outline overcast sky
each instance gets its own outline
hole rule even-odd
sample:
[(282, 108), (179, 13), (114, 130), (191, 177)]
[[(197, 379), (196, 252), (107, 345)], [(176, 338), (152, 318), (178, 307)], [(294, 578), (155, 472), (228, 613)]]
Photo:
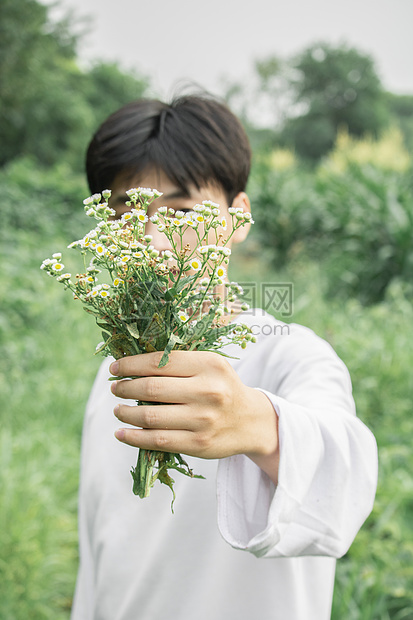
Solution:
[[(87, 18), (82, 27), (86, 34), (80, 49), (80, 57), (87, 61), (95, 59), (119, 62), (125, 69), (134, 68), (141, 74), (149, 76), (157, 94), (168, 98), (180, 80), (194, 80), (215, 94), (222, 94), (221, 78), (226, 77), (231, 81), (247, 81), (252, 69), (254, 59), (262, 59), (274, 54), (285, 57), (300, 51), (316, 40), (335, 44), (344, 42), (370, 54), (374, 58), (380, 76), (387, 89), (400, 93), (413, 93), (413, 0), (251, 0), (210, 0), (201, 2), (192, 0), (60, 0), (61, 10), (73, 9), (76, 16)], [(42, 0), (49, 5), (52, 0)]]

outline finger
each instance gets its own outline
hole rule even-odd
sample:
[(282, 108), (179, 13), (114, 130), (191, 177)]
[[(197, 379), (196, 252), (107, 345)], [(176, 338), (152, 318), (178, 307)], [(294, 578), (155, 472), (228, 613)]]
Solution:
[(213, 352), (199, 351), (172, 351), (167, 364), (161, 368), (158, 367), (163, 355), (163, 351), (157, 351), (140, 355), (124, 357), (111, 364), (110, 369), (111, 374), (124, 377), (135, 376), (139, 377), (152, 376), (163, 376), (190, 377), (196, 375), (207, 365), (211, 363), (220, 356)]
[(150, 376), (129, 380), (122, 380), (114, 382), (111, 386), (112, 393), (121, 398), (143, 401), (165, 403), (171, 403), (180, 404), (194, 401), (194, 383), (191, 378)]
[(118, 440), (131, 446), (149, 450), (187, 454), (188, 455), (196, 455), (196, 441), (194, 440), (195, 434), (189, 431), (181, 430), (165, 430), (120, 428), (115, 432), (115, 436)]
[(122, 422), (146, 429), (183, 430), (194, 431), (200, 426), (196, 419), (188, 414), (188, 407), (185, 405), (171, 405), (165, 406), (161, 405), (149, 406), (151, 405), (133, 406), (118, 404), (114, 410), (115, 416)]

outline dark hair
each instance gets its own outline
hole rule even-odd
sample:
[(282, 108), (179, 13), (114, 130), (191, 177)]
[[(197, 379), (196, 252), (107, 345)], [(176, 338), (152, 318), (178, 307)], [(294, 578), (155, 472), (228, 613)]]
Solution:
[(111, 115), (99, 128), (92, 139), (87, 152), (86, 169), (89, 186), (92, 193), (100, 192), (106, 188), (110, 189), (115, 177), (122, 172), (130, 172), (131, 178), (152, 167), (163, 171), (181, 190), (188, 194), (191, 183), (199, 190), (202, 186), (212, 183), (223, 189), (230, 205), (239, 192), (245, 190), (251, 165), (251, 151), (248, 139), (240, 122), (224, 104), (209, 96), (186, 95), (167, 104), (157, 100), (143, 99), (128, 104)]

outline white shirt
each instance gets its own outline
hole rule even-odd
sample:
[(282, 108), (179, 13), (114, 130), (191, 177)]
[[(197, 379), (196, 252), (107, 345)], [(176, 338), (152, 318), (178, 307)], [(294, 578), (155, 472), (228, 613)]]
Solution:
[(176, 472), (174, 514), (170, 513), (171, 491), (156, 482), (149, 498), (141, 499), (133, 495), (130, 468), (136, 464), (137, 450), (119, 443), (113, 436), (119, 424), (112, 411), (118, 400), (109, 390), (109, 359), (102, 364), (89, 399), (84, 425), (79, 506), (80, 565), (71, 620), (247, 620), (327, 620), (330, 616), (336, 558), (345, 554), (372, 508), (377, 480), (377, 448), (373, 435), (356, 416), (347, 369), (328, 344), (304, 326), (282, 324), (261, 310), (240, 314), (238, 321), (250, 324), (258, 339), (244, 350), (231, 344), (223, 351), (240, 359), (228, 360), (246, 385), (265, 391), (279, 417), (280, 463), (278, 488), (247, 456), (239, 455), (216, 461), (185, 457), (195, 473), (204, 475), (206, 480), (190, 479)]

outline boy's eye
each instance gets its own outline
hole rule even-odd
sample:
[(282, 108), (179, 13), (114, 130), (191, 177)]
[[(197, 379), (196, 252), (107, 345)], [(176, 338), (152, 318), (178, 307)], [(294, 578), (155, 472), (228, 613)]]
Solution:
[(175, 210), (175, 214), (178, 211), (185, 214), (190, 213), (193, 211), (191, 208), (180, 208)]
[(189, 214), (194, 213), (192, 208), (187, 208), (183, 207), (185, 208), (181, 208), (173, 209), (175, 213), (169, 213), (170, 217), (175, 218), (177, 217), (177, 213), (179, 218), (181, 218), (188, 215)]

